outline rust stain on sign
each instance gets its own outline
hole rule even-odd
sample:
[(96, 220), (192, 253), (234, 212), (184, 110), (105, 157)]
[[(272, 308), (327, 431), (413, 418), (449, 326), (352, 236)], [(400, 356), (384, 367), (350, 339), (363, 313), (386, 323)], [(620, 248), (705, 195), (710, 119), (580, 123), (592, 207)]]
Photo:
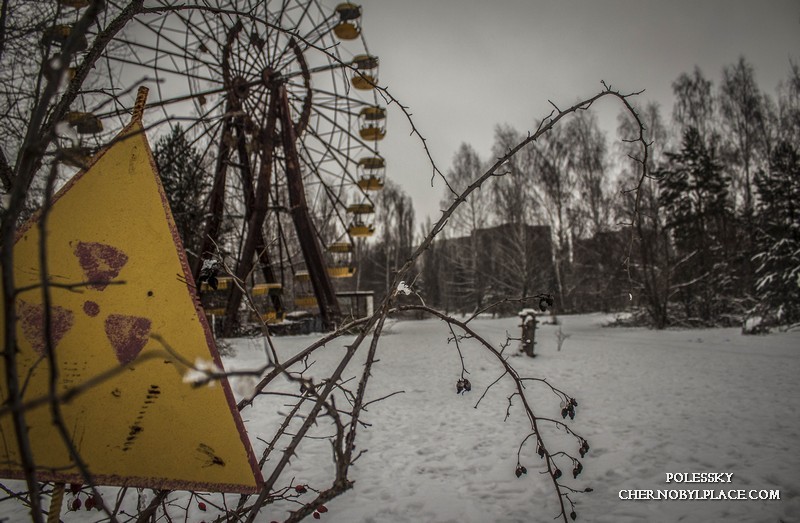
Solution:
[[(187, 368), (180, 362), (204, 361), (222, 367), (214, 341), (194, 292), (194, 282), (140, 122), (134, 122), (113, 140), (113, 145), (98, 154), (90, 167), (73, 178), (56, 195), (50, 209), (46, 237), (48, 265), (46, 280), (65, 285), (51, 286), (50, 332), (59, 372), (58, 390), (63, 393), (122, 366), (123, 371), (62, 403), (62, 415), (74, 438), (73, 443), (88, 464), (97, 484), (169, 489), (253, 493), (264, 483), (228, 382), (223, 378), (215, 387), (195, 387), (182, 381)], [(49, 365), (41, 360), (47, 346), (44, 336), (44, 308), (41, 295), (40, 232), (34, 219), (21, 227), (14, 246), (14, 282), (21, 290), (14, 305), (18, 318), (17, 374), (25, 384), (23, 402), (49, 395)], [(83, 482), (68, 448), (53, 425), (48, 405), (24, 412), (38, 481)], [(24, 478), (10, 415), (0, 417), (0, 477)], [(0, 405), (7, 400), (5, 359), (0, 358)], [(4, 336), (5, 323), (0, 321), (0, 337)]]
[(85, 314), (91, 317), (94, 317), (98, 315), (100, 311), (99, 304), (90, 300), (86, 300), (83, 305), (83, 310)]
[(117, 358), (121, 364), (128, 364), (132, 362), (148, 342), (151, 326), (151, 321), (147, 318), (117, 314), (111, 314), (105, 321), (105, 332), (109, 340)]
[(88, 280), (92, 282), (88, 287), (100, 290), (105, 289), (110, 282), (119, 275), (120, 271), (129, 259), (124, 252), (110, 245), (96, 242), (85, 242), (79, 241), (76, 246), (74, 252)]
[[(20, 299), (17, 303), (17, 316), (24, 336), (29, 342), (36, 353), (43, 357), (46, 351), (46, 345), (44, 327), (45, 316), (44, 311), (44, 306), (40, 304), (29, 304)], [(60, 341), (73, 325), (75, 317), (71, 311), (59, 306), (53, 306), (50, 312), (51, 336), (53, 347), (57, 346)]]

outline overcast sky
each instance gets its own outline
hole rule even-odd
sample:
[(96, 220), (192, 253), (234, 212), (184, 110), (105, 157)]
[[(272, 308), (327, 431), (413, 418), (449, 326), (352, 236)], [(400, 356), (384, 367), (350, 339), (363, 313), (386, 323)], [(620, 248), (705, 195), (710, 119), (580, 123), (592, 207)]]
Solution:
[[(589, 0), (576, 1), (510, 0), (480, 1), (454, 0), (363, 0), (363, 30), (371, 53), (381, 57), (380, 83), (412, 110), (417, 127), (426, 138), (439, 167), (446, 172), (461, 141), (472, 144), (485, 159), (489, 158), (495, 124), (507, 123), (524, 132), (535, 128), (534, 122), (549, 113), (548, 98), (562, 107), (600, 91), (600, 79), (623, 91), (646, 90), (641, 99), (658, 101), (669, 118), (672, 105), (671, 83), (681, 72), (691, 72), (696, 64), (717, 87), (723, 66), (735, 62), (741, 54), (755, 67), (756, 77), (762, 88), (773, 95), (779, 81), (787, 76), (791, 60), (800, 61), (800, 0), (765, 1)], [(389, 112), (389, 133), (380, 148), (387, 161), (387, 174), (413, 197), (419, 223), (427, 216), (438, 219), (442, 182), (430, 186), (431, 170), (418, 140), (409, 136), (410, 127), (402, 114), (394, 109)], [(601, 122), (613, 140), (618, 106), (607, 102), (598, 107)]]

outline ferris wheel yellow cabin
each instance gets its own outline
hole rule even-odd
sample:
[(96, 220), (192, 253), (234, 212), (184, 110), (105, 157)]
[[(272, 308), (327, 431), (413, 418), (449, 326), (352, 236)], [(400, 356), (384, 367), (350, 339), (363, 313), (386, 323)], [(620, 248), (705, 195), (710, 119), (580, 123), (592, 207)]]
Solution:
[(386, 112), (385, 108), (376, 106), (362, 108), (359, 114), (359, 134), (363, 139), (371, 141), (378, 141), (383, 139), (386, 135)]
[(378, 78), (379, 60), (377, 56), (365, 54), (361, 54), (354, 57), (351, 64), (356, 70), (351, 78), (351, 83), (356, 89), (363, 90), (372, 90), (378, 84)]
[(358, 163), (358, 169), (360, 176), (358, 183), (359, 188), (365, 191), (377, 191), (383, 189), (384, 185), (385, 167), (386, 169), (385, 160), (381, 157), (376, 156), (361, 158)]
[(355, 203), (357, 204), (352, 204), (347, 207), (347, 212), (353, 214), (371, 214), (375, 212), (374, 205), (370, 203)]
[(340, 4), (335, 8), (335, 12), (339, 15), (339, 22), (334, 26), (333, 31), (336, 36), (342, 40), (355, 40), (361, 33), (360, 21), (361, 13), (361, 7), (352, 3), (346, 2)]

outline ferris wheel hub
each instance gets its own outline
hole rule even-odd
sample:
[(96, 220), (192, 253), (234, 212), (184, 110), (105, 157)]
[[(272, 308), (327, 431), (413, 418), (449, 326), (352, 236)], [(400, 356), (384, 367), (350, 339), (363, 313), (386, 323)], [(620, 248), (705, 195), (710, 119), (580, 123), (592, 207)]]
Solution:
[(244, 78), (240, 76), (236, 76), (231, 82), (231, 93), (233, 97), (240, 101), (245, 100), (249, 96), (250, 92), (250, 85), (248, 81)]

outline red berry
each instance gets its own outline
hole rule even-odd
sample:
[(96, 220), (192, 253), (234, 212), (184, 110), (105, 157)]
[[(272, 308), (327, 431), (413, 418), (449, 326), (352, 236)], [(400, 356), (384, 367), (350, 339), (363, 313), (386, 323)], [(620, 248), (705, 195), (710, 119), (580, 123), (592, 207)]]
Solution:
[(315, 511), (313, 514), (313, 517), (316, 519), (320, 519), (321, 517), (319, 512)]
[(73, 501), (71, 505), (72, 510), (77, 510), (81, 508), (82, 504), (81, 499), (76, 497)]
[(294, 487), (294, 488), (296, 492), (301, 494), (306, 492), (307, 490), (305, 486), (301, 484), (299, 484)]
[(87, 511), (88, 511), (94, 508), (96, 502), (95, 501), (94, 497), (90, 497), (86, 499), (85, 507)]
[(199, 510), (204, 511), (206, 511), (207, 508), (205, 503), (201, 502), (199, 502), (198, 505)]
[(317, 509), (320, 513), (325, 513), (329, 510), (323, 505), (320, 505)]

